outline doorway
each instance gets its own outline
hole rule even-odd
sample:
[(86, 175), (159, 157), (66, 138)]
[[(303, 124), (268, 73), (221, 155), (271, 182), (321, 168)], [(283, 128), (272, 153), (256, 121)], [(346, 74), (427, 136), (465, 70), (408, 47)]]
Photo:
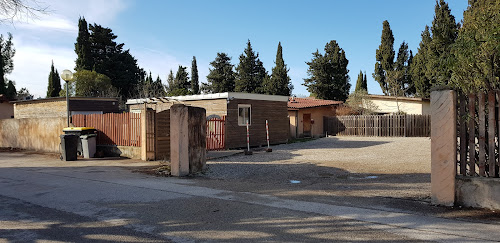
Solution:
[(311, 137), (311, 115), (310, 113), (308, 114), (303, 114), (303, 136), (306, 137)]

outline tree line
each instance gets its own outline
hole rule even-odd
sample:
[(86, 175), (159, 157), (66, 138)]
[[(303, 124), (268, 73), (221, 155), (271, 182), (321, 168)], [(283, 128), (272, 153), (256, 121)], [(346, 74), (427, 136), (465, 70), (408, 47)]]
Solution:
[(446, 86), (466, 92), (474, 92), (500, 88), (499, 82), (500, 50), (500, 2), (495, 0), (470, 0), (468, 7), (464, 13), (463, 23), (457, 23), (447, 3), (443, 0), (438, 0), (434, 9), (434, 18), (430, 27), (426, 25), (422, 32), (417, 54), (413, 56), (411, 51), (408, 52), (408, 45), (403, 41), (399, 49), (396, 59), (393, 47), (394, 37), (388, 21), (384, 21), (380, 45), (376, 52), (376, 62), (373, 77), (379, 84), (385, 95), (400, 96), (407, 96), (429, 98), (431, 89), (438, 86)]
[[(457, 23), (447, 3), (443, 0), (438, 0), (435, 5), (432, 25), (424, 27), (416, 55), (411, 51), (405, 41), (400, 44), (397, 53), (394, 49), (394, 34), (387, 20), (382, 23), (382, 32), (380, 45), (375, 52), (376, 62), (372, 76), (385, 95), (429, 98), (431, 87), (440, 86), (448, 86), (468, 92), (474, 92), (499, 88), (500, 44), (500, 2), (495, 0), (470, 0), (462, 23)], [(176, 72), (170, 71), (164, 84), (159, 76), (154, 78), (137, 65), (137, 61), (123, 45), (115, 42), (116, 36), (111, 29), (95, 24), (88, 24), (82, 16), (79, 20), (79, 31), (75, 46), (77, 57), (75, 61), (75, 81), (70, 83), (69, 90), (72, 95), (87, 96), (119, 96), (124, 98), (184, 95), (204, 93), (231, 92), (242, 92), (277, 95), (291, 95), (293, 88), (288, 74), (289, 70), (283, 58), (283, 49), (280, 41), (277, 48), (275, 64), (270, 73), (265, 69), (258, 53), (253, 50), (249, 39), (237, 65), (231, 64), (231, 58), (225, 53), (217, 53), (215, 60), (211, 62), (206, 83), (199, 83), (198, 71), (196, 57), (192, 58), (191, 75), (187, 72), (187, 67), (179, 66)], [(308, 63), (307, 77), (303, 84), (314, 98), (346, 101), (351, 87), (346, 53), (339, 45), (335, 39), (325, 44), (324, 52), (316, 50)], [(6, 79), (5, 75), (12, 72), (14, 66), (12, 59), (15, 53), (11, 34), (6, 38), (0, 34), (0, 93), (10, 98), (30, 94), (24, 88), (17, 92), (14, 81)], [(47, 98), (65, 94), (58, 72), (52, 64), (48, 80)], [(360, 71), (355, 88), (356, 93), (367, 92), (367, 74)]]

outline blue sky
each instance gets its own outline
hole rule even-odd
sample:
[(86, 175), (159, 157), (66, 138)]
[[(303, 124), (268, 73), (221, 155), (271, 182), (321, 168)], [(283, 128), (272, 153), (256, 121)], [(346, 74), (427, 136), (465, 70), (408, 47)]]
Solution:
[[(319, 49), (322, 53), (325, 43), (335, 39), (345, 51), (349, 62), (348, 68), (353, 88), (360, 70), (367, 73), (369, 93), (382, 94), (379, 86), (372, 77), (375, 61), (375, 52), (379, 45), (383, 20), (388, 20), (394, 33), (396, 52), (402, 41), (406, 41), (415, 55), (425, 25), (431, 25), (434, 13), (435, 0), (406, 1), (401, 0), (317, 1), (189, 1), (89, 0), (85, 1), (71, 0), (44, 1), (50, 7), (50, 13), (28, 22), (18, 21), (12, 25), (6, 24), (0, 25), (0, 34), (13, 33), (16, 51), (14, 72), (6, 77), (15, 81), (17, 88), (26, 87), (36, 97), (45, 97), (51, 60), (60, 72), (64, 69), (73, 69), (75, 60), (74, 45), (77, 35), (78, 16), (84, 16), (89, 23), (95, 23), (111, 28), (118, 37), (117, 42), (123, 43), (138, 60), (140, 66), (165, 81), (170, 69), (176, 72), (178, 65), (190, 67), (193, 55), (197, 58), (200, 81), (205, 82), (210, 62), (215, 59), (217, 52), (225, 52), (232, 57), (232, 64), (237, 65), (239, 56), (246, 46), (247, 39), (251, 41), (254, 51), (258, 52), (266, 68), (270, 73), (274, 63), (278, 41), (282, 43), (285, 62), (290, 69), (289, 74), (295, 88), (292, 93), (302, 96), (309, 95), (302, 81), (308, 77), (306, 61), (310, 60), (313, 52)], [(449, 5), (457, 21), (461, 21), (463, 12), (467, 7), (467, 0), (450, 0)]]

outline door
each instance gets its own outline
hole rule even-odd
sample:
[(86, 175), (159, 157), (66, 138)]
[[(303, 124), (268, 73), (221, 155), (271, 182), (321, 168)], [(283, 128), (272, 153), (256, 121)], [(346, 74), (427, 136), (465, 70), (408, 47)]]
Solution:
[(303, 135), (306, 137), (310, 137), (311, 135), (311, 114), (303, 114)]

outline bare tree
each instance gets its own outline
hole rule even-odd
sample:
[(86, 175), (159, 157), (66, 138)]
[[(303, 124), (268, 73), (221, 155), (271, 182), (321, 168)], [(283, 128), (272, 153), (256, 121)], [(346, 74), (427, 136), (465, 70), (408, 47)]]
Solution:
[(15, 23), (13, 22), (17, 19), (24, 20), (37, 19), (39, 14), (45, 14), (49, 11), (47, 6), (36, 0), (0, 0), (0, 24), (7, 22)]

